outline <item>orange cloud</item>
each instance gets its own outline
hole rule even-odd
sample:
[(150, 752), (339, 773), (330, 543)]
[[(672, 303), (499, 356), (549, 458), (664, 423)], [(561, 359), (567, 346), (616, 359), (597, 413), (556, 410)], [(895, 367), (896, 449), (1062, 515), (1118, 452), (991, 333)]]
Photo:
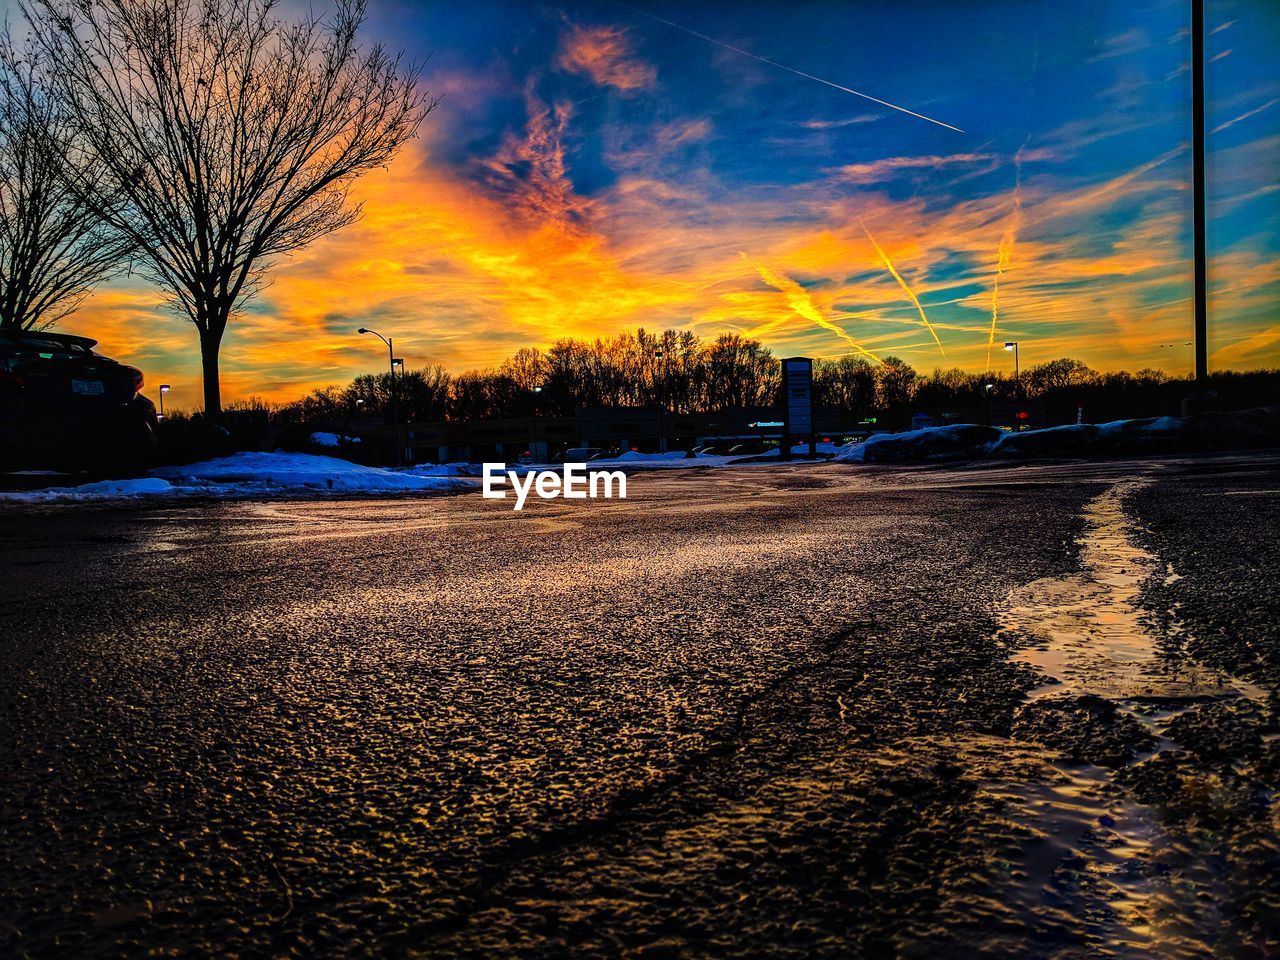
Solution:
[(598, 85), (611, 87), (624, 92), (638, 91), (653, 86), (657, 74), (653, 67), (635, 58), (625, 32), (621, 29), (604, 26), (573, 25), (561, 38), (555, 67), (566, 72), (585, 75)]

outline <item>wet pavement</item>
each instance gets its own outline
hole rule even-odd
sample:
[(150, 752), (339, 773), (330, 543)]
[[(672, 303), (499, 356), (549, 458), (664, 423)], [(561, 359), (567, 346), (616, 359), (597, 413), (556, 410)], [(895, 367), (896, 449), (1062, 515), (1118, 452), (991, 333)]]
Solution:
[(5, 955), (488, 956), (1265, 956), (1280, 951), (1275, 680), (1280, 672), (1276, 595), (1280, 459), (1257, 458), (905, 470), (799, 465), (633, 475), (627, 501), (531, 502), (521, 514), (472, 494), (449, 498), (205, 504), (124, 509), (57, 507), (0, 511), (0, 778), (0, 935)]

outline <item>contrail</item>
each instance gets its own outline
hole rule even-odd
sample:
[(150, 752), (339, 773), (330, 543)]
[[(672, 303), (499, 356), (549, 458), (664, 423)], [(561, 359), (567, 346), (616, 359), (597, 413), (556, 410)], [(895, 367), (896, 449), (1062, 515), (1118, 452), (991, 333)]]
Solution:
[(648, 18), (715, 45), (801, 77), (806, 78), (908, 115), (960, 133), (965, 133), (961, 128), (867, 94), (810, 74), (762, 56), (755, 54), (661, 17), (639, 8), (623, 3), (618, 4)]
[(866, 227), (862, 225), (864, 231), (888, 270), (895, 279), (917, 309), (923, 324), (929, 331), (943, 356), (946, 356), (945, 351), (932, 324), (928, 321), (922, 306), (915, 293), (902, 277)]
[(861, 354), (871, 359), (878, 364), (884, 363), (880, 358), (860, 344), (837, 325), (828, 320), (816, 306), (808, 292), (796, 281), (776, 273), (759, 261), (755, 260), (740, 252), (742, 258), (753, 265), (764, 282), (785, 295), (792, 310), (800, 316), (841, 337)]
[(1025, 143), (1015, 155), (1015, 185), (1013, 195), (1013, 209), (1009, 224), (999, 244), (995, 280), (994, 280), (991, 305), (991, 320), (987, 350), (987, 371), (991, 369), (991, 354), (995, 339), (997, 327), (1000, 280), (1011, 259), (1013, 249), (1021, 223), (1021, 167)]
[(1280, 97), (1269, 101), (1263, 104), (1221, 124), (1211, 130), (1210, 135), (1216, 134), (1244, 120), (1252, 117), (1266, 110), (1280, 102)]

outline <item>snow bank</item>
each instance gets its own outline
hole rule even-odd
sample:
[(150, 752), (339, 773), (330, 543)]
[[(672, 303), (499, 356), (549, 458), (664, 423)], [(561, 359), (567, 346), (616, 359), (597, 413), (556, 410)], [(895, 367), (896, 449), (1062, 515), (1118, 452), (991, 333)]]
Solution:
[(0, 494), (0, 501), (26, 503), (86, 502), (154, 497), (203, 497), (228, 498), (311, 495), (319, 493), (372, 494), (451, 492), (476, 488), (477, 481), (457, 476), (421, 476), (406, 472), (363, 466), (333, 457), (296, 453), (242, 453), (188, 465), (155, 469), (147, 478), (105, 481), (78, 486)]
[(410, 475), (424, 477), (481, 477), (483, 472), (482, 464), (466, 462), (453, 462), (444, 464), (424, 463), (401, 468), (401, 472)]
[(990, 447), (989, 454), (996, 457), (1029, 457), (1085, 455), (1097, 449), (1100, 427), (1089, 424), (1079, 424), (1004, 434)]
[(847, 445), (834, 456), (837, 461), (859, 463), (911, 463), (935, 460), (992, 458), (1015, 459), (1100, 456), (1228, 450), (1280, 445), (1280, 406), (1235, 412), (1198, 414), (1187, 418), (1165, 417), (1115, 421), (1102, 424), (1075, 424), (1009, 434), (979, 425), (949, 425), (894, 434), (874, 434), (864, 442)]
[(1280, 407), (1226, 413), (1203, 413), (1186, 418), (1164, 417), (1115, 421), (1096, 425), (1082, 424), (1004, 435), (989, 453), (993, 456), (1005, 458), (1118, 455), (1145, 453), (1170, 453), (1237, 449), (1280, 444)]
[(177, 489), (166, 480), (154, 477), (134, 479), (101, 481), (73, 487), (58, 487), (32, 491), (10, 492), (0, 492), (0, 502), (37, 503), (68, 502), (88, 502), (106, 500), (129, 500), (144, 497), (171, 495)]
[(189, 485), (238, 486), (266, 492), (337, 492), (366, 493), (464, 489), (473, 485), (456, 477), (422, 476), (406, 472), (360, 465), (334, 457), (287, 452), (255, 453), (249, 452), (188, 465), (162, 468), (152, 471), (152, 475)]
[(900, 463), (969, 458), (982, 455), (1000, 436), (1000, 431), (991, 427), (968, 424), (954, 424), (938, 427), (926, 428), (894, 434), (884, 433), (873, 434), (862, 442), (849, 444), (837, 451), (834, 459), (841, 462)]

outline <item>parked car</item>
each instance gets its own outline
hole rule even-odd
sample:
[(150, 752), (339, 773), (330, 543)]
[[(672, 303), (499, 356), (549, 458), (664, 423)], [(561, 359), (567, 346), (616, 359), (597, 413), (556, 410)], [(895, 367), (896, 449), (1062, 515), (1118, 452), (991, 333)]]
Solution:
[(748, 441), (736, 444), (728, 450), (728, 455), (754, 455), (763, 453), (769, 448), (763, 441)]
[(608, 452), (601, 448), (588, 447), (568, 448), (559, 459), (562, 463), (583, 463), (607, 457)]
[(155, 443), (157, 420), (154, 404), (140, 393), (145, 378), (140, 370), (93, 352), (96, 341), (86, 337), (31, 331), (0, 331), (0, 466), (8, 470), (26, 467), (85, 467), (134, 464), (143, 460)]

